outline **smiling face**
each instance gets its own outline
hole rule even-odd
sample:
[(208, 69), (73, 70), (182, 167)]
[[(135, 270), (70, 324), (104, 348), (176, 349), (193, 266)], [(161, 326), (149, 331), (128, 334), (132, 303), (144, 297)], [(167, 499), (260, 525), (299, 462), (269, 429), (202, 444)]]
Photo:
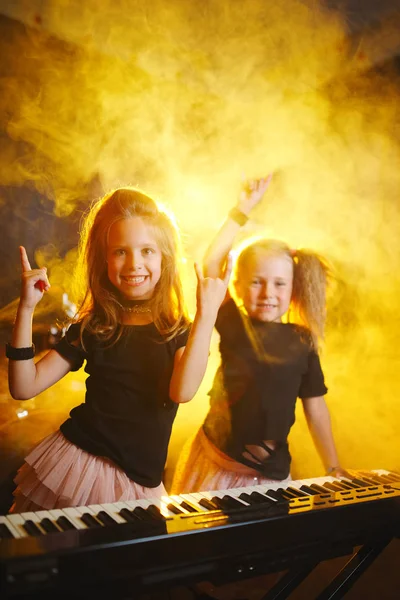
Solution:
[(264, 322), (281, 322), (282, 316), (288, 311), (291, 299), (293, 282), (293, 261), (284, 254), (273, 254), (263, 249), (257, 249), (250, 254), (241, 268), (235, 286), (237, 294), (242, 301), (249, 316)]
[(130, 300), (142, 300), (151, 298), (161, 275), (162, 254), (152, 228), (140, 216), (119, 220), (112, 225), (109, 231), (107, 249), (107, 271), (109, 280), (121, 294)]

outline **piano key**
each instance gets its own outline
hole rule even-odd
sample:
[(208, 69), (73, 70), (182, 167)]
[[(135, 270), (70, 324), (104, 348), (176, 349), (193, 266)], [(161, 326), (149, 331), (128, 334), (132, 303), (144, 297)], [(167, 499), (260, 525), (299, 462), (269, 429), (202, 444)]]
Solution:
[(291, 492), (288, 488), (278, 488), (277, 493), (279, 493), (281, 495), (282, 499), (289, 500), (293, 499), (298, 497), (296, 493), (295, 492)]
[[(304, 497), (308, 495), (304, 492), (302, 492), (298, 489), (290, 486), (286, 489), (291, 492), (297, 497)], [(312, 485), (316, 485), (317, 484), (313, 484), (309, 487), (312, 487)]]
[(196, 508), (193, 504), (185, 500), (183, 500), (180, 506), (182, 509), (187, 510), (188, 513), (197, 513), (202, 512)]
[(122, 507), (119, 512), (119, 515), (127, 522), (133, 523), (138, 521), (138, 517), (134, 515), (132, 509), (130, 509), (126, 507)]
[(108, 510), (103, 507), (102, 505), (98, 504), (93, 504), (86, 507), (87, 511), (103, 526), (114, 525), (119, 524), (117, 523), (125, 522), (123, 519), (119, 518), (119, 520), (116, 519), (114, 514), (111, 515)]
[(21, 535), (17, 527), (15, 527), (13, 523), (9, 520), (8, 520), (6, 515), (2, 516), (0, 516), (0, 523), (4, 524), (11, 532), (14, 538), (16, 539), (21, 537)]
[(23, 526), (26, 532), (31, 536), (36, 537), (44, 535), (44, 532), (39, 528), (35, 522), (29, 519), (28, 519), (24, 522)]
[(76, 528), (81, 530), (88, 529), (88, 526), (83, 522), (81, 518), (83, 510), (88, 507), (67, 507), (61, 510), (64, 514), (72, 523)]
[(195, 493), (187, 494), (189, 493), (185, 493), (178, 496), (173, 496), (174, 499), (182, 498), (184, 502), (186, 502), (189, 504), (194, 506), (199, 513), (207, 512), (207, 509), (203, 507), (203, 506), (199, 504), (199, 500), (202, 498), (199, 493)]
[[(140, 507), (146, 510), (152, 505), (156, 506), (163, 517), (170, 517), (174, 514), (168, 509), (166, 505), (166, 501), (167, 497), (164, 497), (164, 499), (154, 498), (149, 499), (145, 499), (130, 501), (132, 500), (126, 501), (127, 506), (133, 511), (136, 507)], [(138, 512), (140, 517), (141, 511)], [(150, 514), (153, 510), (155, 509), (151, 509)]]
[(167, 508), (171, 513), (176, 514), (185, 514), (185, 511), (180, 507), (179, 507), (172, 503), (168, 503)]
[(40, 521), (40, 525), (43, 530), (44, 530), (46, 534), (53, 533), (57, 533), (61, 531), (62, 531), (53, 521), (46, 517)]
[(53, 520), (53, 521), (62, 531), (66, 531), (72, 529), (78, 529), (65, 514), (61, 509), (50, 509), (48, 512), (50, 516), (49, 518)]
[(14, 527), (18, 532), (19, 534), (18, 538), (19, 537), (28, 537), (28, 533), (26, 531), (23, 526), (25, 521), (23, 518), (20, 513), (13, 513), (8, 515), (7, 514), (6, 518)]
[(106, 504), (94, 505), (90, 505), (90, 508), (95, 511), (102, 512), (100, 511), (104, 511), (117, 523), (125, 523), (125, 520), (121, 518), (119, 514), (118, 515), (118, 510), (113, 503), (104, 503)]
[(305, 484), (300, 487), (300, 490), (305, 492), (309, 494), (310, 495), (318, 495), (319, 492), (315, 490), (309, 486)]
[(231, 509), (240, 508), (246, 506), (241, 501), (236, 499), (232, 496), (229, 496), (229, 494), (226, 494), (221, 497), (214, 495), (211, 500), (215, 504), (217, 505), (219, 509), (223, 510), (227, 510)]
[[(38, 511), (36, 512), (30, 511), (28, 512), (20, 513), (21, 517), (25, 520), (25, 524), (23, 526), (29, 535), (36, 536), (45, 535), (46, 531), (41, 527), (40, 523), (44, 515), (46, 517), (48, 513), (45, 511)], [(42, 516), (43, 512), (45, 514)]]
[(155, 519), (160, 520), (152, 510), (150, 512), (146, 509), (153, 505), (155, 506), (152, 500), (142, 499), (140, 500), (130, 501), (126, 501), (126, 504), (131, 508), (133, 515), (137, 517), (139, 520), (146, 521), (154, 521)]
[(1, 516), (0, 517), (0, 539), (14, 539), (16, 536), (14, 532), (12, 530), (10, 523), (7, 523), (5, 517)]
[(88, 527), (89, 528), (97, 528), (102, 526), (102, 524), (98, 519), (88, 512), (83, 512), (80, 518)]
[(326, 488), (324, 488), (321, 484), (321, 486), (317, 484), (314, 483), (309, 486), (309, 487), (314, 490), (318, 492), (320, 494), (325, 494), (326, 492)]

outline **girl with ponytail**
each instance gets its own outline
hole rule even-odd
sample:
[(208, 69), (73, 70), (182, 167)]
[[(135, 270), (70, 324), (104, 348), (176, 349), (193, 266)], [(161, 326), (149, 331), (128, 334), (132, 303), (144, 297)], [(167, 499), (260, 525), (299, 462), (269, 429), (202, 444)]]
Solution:
[[(238, 255), (234, 285), (234, 299), (228, 291), (217, 318), (216, 328), (220, 336), (221, 363), (215, 376), (210, 396), (210, 408), (202, 427), (184, 446), (176, 468), (172, 489), (173, 494), (240, 487), (290, 479), (291, 458), (287, 439), (295, 418), (296, 399), (301, 398), (309, 429), (327, 474), (341, 477), (348, 475), (340, 465), (332, 433), (329, 413), (324, 397), (327, 391), (318, 353), (323, 336), (326, 312), (326, 291), (329, 275), (329, 266), (322, 257), (310, 250), (294, 250), (281, 241), (261, 239), (250, 243)], [(260, 202), (270, 183), (270, 176), (264, 179), (250, 181), (242, 192), (238, 203), (231, 211), (206, 253), (204, 267), (207, 276), (216, 277), (221, 273), (238, 231), (246, 222), (253, 207)]]

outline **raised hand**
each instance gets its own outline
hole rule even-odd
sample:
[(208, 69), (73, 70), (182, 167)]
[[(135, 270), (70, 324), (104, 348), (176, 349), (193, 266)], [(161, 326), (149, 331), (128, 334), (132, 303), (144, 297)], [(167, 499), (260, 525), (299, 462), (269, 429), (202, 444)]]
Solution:
[(272, 172), (267, 177), (258, 179), (250, 179), (244, 182), (237, 206), (238, 209), (245, 214), (248, 215), (255, 206), (260, 202), (268, 188), (272, 178)]
[(226, 262), (225, 271), (223, 277), (204, 277), (201, 267), (195, 262), (195, 270), (197, 278), (197, 310), (201, 312), (201, 314), (209, 314), (215, 317), (221, 304), (226, 296), (230, 277), (232, 270), (232, 266), (233, 262), (231, 254), (228, 254)]
[(36, 305), (41, 299), (43, 297), (44, 291), (48, 291), (50, 284), (47, 277), (47, 271), (46, 267), (39, 269), (32, 269), (24, 247), (20, 245), (20, 254), (22, 274), (21, 277), (21, 304), (26, 308), (34, 309)]

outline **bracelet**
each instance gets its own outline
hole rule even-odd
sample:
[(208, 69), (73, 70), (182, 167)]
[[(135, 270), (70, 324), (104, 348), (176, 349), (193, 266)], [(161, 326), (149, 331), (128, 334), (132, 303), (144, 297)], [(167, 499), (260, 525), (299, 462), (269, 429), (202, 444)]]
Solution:
[(230, 218), (238, 224), (238, 225), (243, 226), (246, 224), (249, 219), (249, 217), (244, 213), (236, 207), (235, 207), (230, 210), (228, 214)]
[(340, 466), (333, 466), (335, 467), (330, 467), (328, 470), (327, 468), (326, 475), (330, 475), (330, 474), (338, 469), (342, 469), (341, 468)]
[(7, 343), (6, 346), (6, 357), (12, 360), (28, 360), (34, 358), (35, 354), (35, 347), (33, 343), (31, 347), (20, 348), (16, 348)]

